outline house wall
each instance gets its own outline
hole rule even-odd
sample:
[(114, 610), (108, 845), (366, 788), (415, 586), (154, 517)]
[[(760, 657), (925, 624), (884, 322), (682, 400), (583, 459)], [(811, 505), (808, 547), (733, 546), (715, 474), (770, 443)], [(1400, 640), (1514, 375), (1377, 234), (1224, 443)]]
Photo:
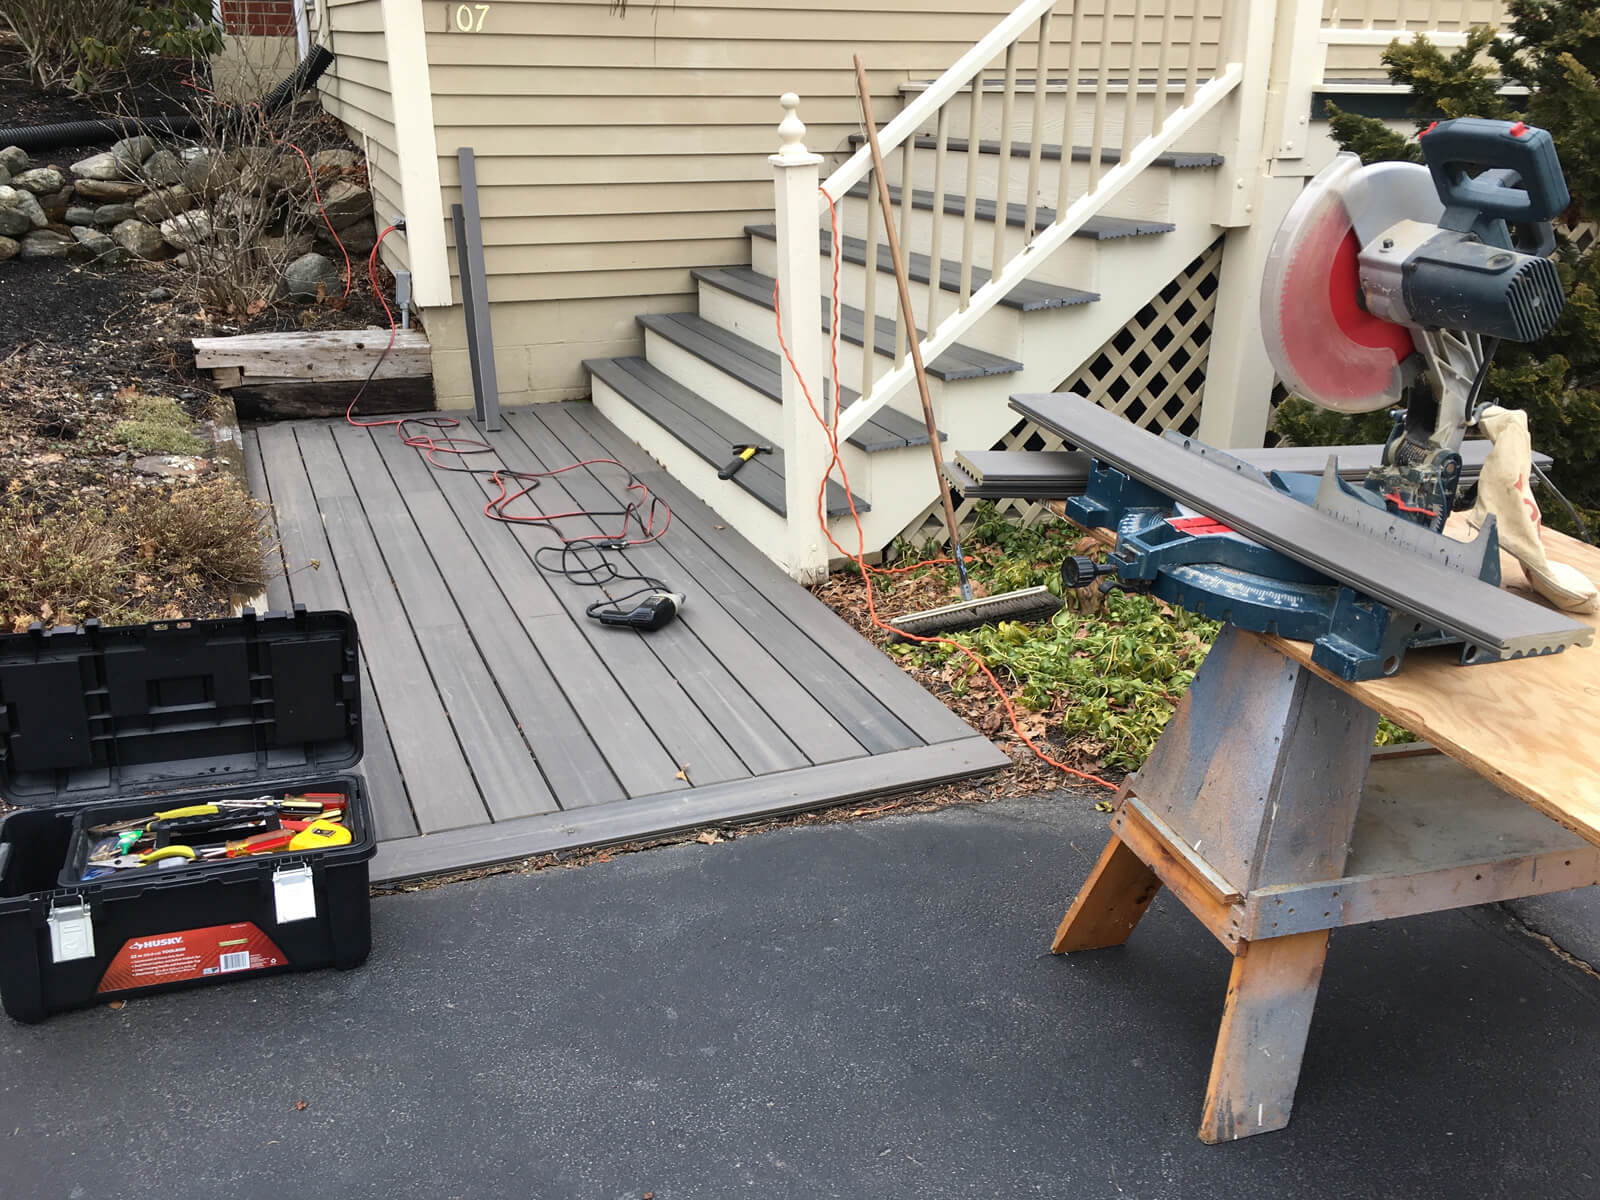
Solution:
[(212, 56), (212, 87), (220, 98), (230, 101), (248, 101), (257, 99), (295, 68), (297, 60), (296, 28), (292, 0), (217, 0), (214, 11), (222, 23), (223, 41), (221, 49)]
[[(640, 352), (635, 313), (693, 309), (691, 267), (747, 263), (746, 223), (771, 220), (772, 178), (767, 156), (776, 149), (780, 93), (798, 91), (811, 149), (841, 151), (859, 126), (851, 56), (859, 53), (867, 66), (880, 123), (900, 109), (899, 84), (937, 76), (1014, 7), (1015, 0), (802, 0), (781, 6), (758, 0), (631, 0), (622, 16), (605, 0), (492, 0), (487, 6), (429, 2), (424, 11), (437, 140), (446, 208), (459, 199), (456, 149), (475, 149), (501, 396), (507, 404), (586, 395), (583, 358)], [(459, 307), (427, 315), (441, 405), (471, 396)], [(1032, 71), (1032, 46), (1019, 55), (1019, 72)], [(1126, 42), (1126, 13), (1111, 37)]]
[[(400, 180), (399, 153), (383, 9), (380, 0), (321, 0), (314, 37), (335, 54), (335, 62), (318, 82), (325, 108), (349, 127), (353, 139), (364, 149), (376, 213), (381, 217), (405, 211)], [(409, 267), (409, 248), (404, 238), (392, 237), (384, 241), (383, 258), (391, 268)]]

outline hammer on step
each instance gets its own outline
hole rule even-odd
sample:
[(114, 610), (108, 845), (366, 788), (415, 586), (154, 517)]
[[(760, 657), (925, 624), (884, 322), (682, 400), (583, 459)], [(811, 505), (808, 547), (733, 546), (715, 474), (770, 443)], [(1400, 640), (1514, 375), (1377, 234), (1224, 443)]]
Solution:
[(751, 444), (733, 444), (732, 449), (734, 456), (718, 473), (719, 480), (728, 480), (738, 473), (748, 462), (758, 454), (769, 454), (774, 451), (770, 445), (749, 443)]

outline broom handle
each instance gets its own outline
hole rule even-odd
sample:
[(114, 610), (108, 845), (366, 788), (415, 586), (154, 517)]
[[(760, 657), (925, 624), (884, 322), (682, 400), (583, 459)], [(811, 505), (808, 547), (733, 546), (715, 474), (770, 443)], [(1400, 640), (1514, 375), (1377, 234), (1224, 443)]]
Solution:
[[(860, 56), (853, 56), (863, 120), (870, 148), (879, 199), (898, 290), (901, 319), (907, 326), (907, 336), (947, 528), (956, 562), (963, 601), (970, 601), (973, 597), (965, 566), (950, 489), (942, 469), (942, 454), (914, 317), (908, 279), (901, 252), (876, 127), (871, 108), (871, 98), (866, 74)], [(902, 179), (902, 203), (911, 203), (911, 181)], [(865, 262), (867, 271), (874, 270), (875, 248), (869, 246)], [(937, 286), (938, 262), (931, 266), (930, 286)], [(864, 313), (865, 320), (876, 319), (874, 314)]]

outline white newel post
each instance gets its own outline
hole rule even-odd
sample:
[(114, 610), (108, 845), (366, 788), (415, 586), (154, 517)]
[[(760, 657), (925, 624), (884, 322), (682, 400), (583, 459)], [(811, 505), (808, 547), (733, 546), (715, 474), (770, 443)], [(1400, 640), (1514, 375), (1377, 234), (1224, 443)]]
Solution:
[[(769, 158), (775, 173), (777, 275), (782, 337), (819, 409), (823, 406), (823, 362), (820, 323), (820, 277), (817, 224), (820, 155), (811, 154), (804, 144), (805, 127), (796, 114), (799, 97), (788, 92), (779, 99), (786, 113), (778, 128), (780, 150)], [(817, 492), (829, 460), (826, 435), (814, 417), (793, 369), (781, 363), (787, 531), (782, 560), (789, 574), (804, 585), (826, 578), (829, 557), (817, 513)]]
[(1322, 0), (1229, 0), (1230, 45), (1221, 50), (1244, 67), (1236, 97), (1237, 131), (1225, 151), (1226, 164), (1220, 173), (1217, 224), (1227, 227), (1198, 437), (1220, 447), (1260, 446), (1265, 433), (1275, 375), (1267, 356), (1260, 329), (1260, 287), (1267, 251), (1286, 212), (1303, 186), (1304, 174), (1298, 168), (1307, 151), (1306, 117), (1313, 83), (1307, 75), (1321, 73), (1321, 56), (1305, 53), (1308, 30), (1321, 26)]

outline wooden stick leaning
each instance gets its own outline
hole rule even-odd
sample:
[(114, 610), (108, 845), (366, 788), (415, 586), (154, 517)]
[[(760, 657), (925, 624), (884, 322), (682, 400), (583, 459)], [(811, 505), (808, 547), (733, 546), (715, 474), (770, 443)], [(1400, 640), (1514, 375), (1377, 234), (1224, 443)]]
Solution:
[[(870, 148), (875, 180), (898, 290), (900, 319), (904, 322), (946, 523), (957, 567), (963, 601), (972, 601), (973, 595), (967, 576), (951, 494), (943, 471), (942, 454), (914, 317), (907, 274), (901, 251), (871, 104), (871, 95), (860, 56), (853, 56), (863, 123)], [(866, 271), (874, 270), (875, 247), (867, 248)], [(911, 203), (910, 180), (902, 181), (902, 201)], [(937, 287), (939, 263), (934, 261), (931, 268), (930, 287)], [(876, 316), (868, 311), (863, 318), (872, 321)]]

